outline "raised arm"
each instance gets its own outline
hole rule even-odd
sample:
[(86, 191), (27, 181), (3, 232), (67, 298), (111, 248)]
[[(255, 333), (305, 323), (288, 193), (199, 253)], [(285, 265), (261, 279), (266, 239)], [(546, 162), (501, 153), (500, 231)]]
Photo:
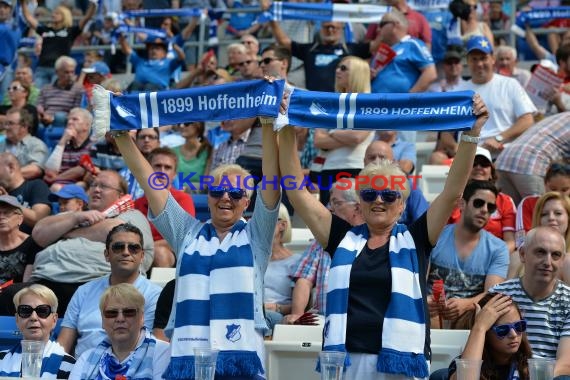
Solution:
[(277, 42), (288, 49), (291, 50), (292, 41), (289, 37), (283, 30), (280, 26), (278, 22), (274, 21), (270, 21), (269, 24), (273, 34)]
[(133, 140), (126, 131), (115, 132), (115, 141), (120, 152), (127, 166), (133, 174), (137, 181), (143, 189), (151, 210), (154, 215), (160, 214), (165, 207), (169, 192), (165, 189), (158, 190), (150, 186), (149, 181), (153, 176), (153, 170), (151, 166), (136, 146)]
[(279, 131), (279, 163), (282, 176), (293, 179), (284, 181), (288, 197), (295, 210), (307, 225), (319, 243), (325, 248), (328, 242), (330, 231), (332, 217), (330, 211), (323, 205), (305, 188), (299, 189), (300, 185), (304, 180), (304, 178), (297, 150), (296, 137), (295, 128), (288, 126)]
[[(431, 244), (435, 246), (441, 232), (458, 200), (462, 195), (464, 189), (468, 181), (476, 151), (477, 144), (473, 142), (467, 142), (461, 138), (457, 152), (451, 167), (442, 192), (432, 203), (427, 213), (428, 238)], [(488, 119), (489, 115), (486, 106), (479, 95), (476, 93), (473, 103), (473, 111), (477, 118), (471, 131), (467, 131), (462, 134), (467, 137), (478, 138), (482, 127)]]
[(269, 180), (268, 184), (261, 187), (261, 196), (265, 205), (269, 209), (275, 209), (280, 199), (281, 190), (280, 183), (281, 178), (279, 168), (279, 162), (276, 158), (278, 150), (277, 137), (273, 130), (273, 119), (269, 118), (260, 118), (262, 126), (262, 145), (263, 149), (262, 162), (262, 170), (263, 176)]
[(128, 57), (132, 53), (132, 49), (125, 36), (123, 35), (122, 34), (119, 38), (119, 43), (121, 47), (122, 52)]
[(28, 8), (28, 4), (27, 0), (21, 0), (21, 7), (22, 15), (26, 21), (29, 27), (34, 30), (38, 27), (39, 23), (37, 19), (30, 12)]
[(79, 28), (83, 31), (84, 28), (88, 21), (92, 19), (96, 12), (98, 4), (97, 0), (89, 0), (89, 5), (85, 15), (79, 22)]

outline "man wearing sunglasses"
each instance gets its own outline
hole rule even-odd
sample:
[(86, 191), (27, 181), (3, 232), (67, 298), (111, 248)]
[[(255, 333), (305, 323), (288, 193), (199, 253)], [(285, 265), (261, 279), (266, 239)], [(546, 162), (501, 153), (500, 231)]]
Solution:
[(153, 283), (140, 273), (140, 267), (144, 257), (143, 242), (143, 234), (137, 227), (129, 223), (125, 223), (114, 227), (107, 236), (104, 253), (105, 260), (110, 264), (111, 270), (110, 274), (80, 286), (74, 294), (67, 308), (58, 341), (68, 352), (74, 352), (77, 358), (87, 350), (95, 347), (105, 338), (98, 301), (102, 295), (110, 286), (122, 283), (132, 284), (145, 298), (144, 315), (145, 326), (150, 330), (153, 326), (156, 304), (162, 288)]
[(546, 226), (532, 229), (526, 236), (524, 245), (520, 249), (520, 259), (524, 266), (524, 275), (519, 278), (512, 279), (493, 287), (491, 291), (509, 295), (519, 306), (527, 322), (527, 334), (534, 356), (555, 359), (554, 380), (570, 380), (570, 287), (558, 279), (558, 273), (566, 255), (567, 249), (563, 236), (555, 229)]
[(468, 183), (465, 189), (460, 203), (461, 217), (457, 223), (447, 225), (443, 230), (432, 252), (428, 277), (428, 289), (432, 288), (435, 280), (443, 280), (445, 293), (447, 298), (435, 302), (433, 294), (427, 298), (432, 320), (432, 328), (439, 325), (438, 316), (440, 315), (453, 326), (454, 322), (477, 303), (491, 287), (502, 282), (506, 279), (509, 262), (509, 251), (505, 242), (483, 229), (496, 207), (497, 189), (490, 181), (474, 181)]

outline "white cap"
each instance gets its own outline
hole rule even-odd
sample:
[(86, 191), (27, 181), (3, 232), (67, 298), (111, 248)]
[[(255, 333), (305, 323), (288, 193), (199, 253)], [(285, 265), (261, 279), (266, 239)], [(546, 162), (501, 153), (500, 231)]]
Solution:
[(494, 162), (492, 160), (492, 157), (490, 151), (480, 146), (478, 146), (476, 151), (476, 155), (474, 156), (480, 156), (478, 155), (485, 157), (490, 163)]

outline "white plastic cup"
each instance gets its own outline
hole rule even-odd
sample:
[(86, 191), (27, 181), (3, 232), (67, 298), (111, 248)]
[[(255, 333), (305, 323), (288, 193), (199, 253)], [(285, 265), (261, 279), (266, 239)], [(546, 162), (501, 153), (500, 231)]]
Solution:
[(21, 340), (22, 354), (22, 370), (21, 374), (22, 378), (40, 378), (41, 367), (43, 358), (44, 345), (45, 345), (43, 341), (29, 340)]
[(528, 359), (528, 363), (530, 380), (552, 380), (554, 376), (554, 372), (555, 360), (547, 358), (534, 358), (532, 359)]
[(339, 351), (323, 351), (319, 353), (321, 376), (321, 380), (343, 380), (343, 372), (346, 353)]
[(474, 359), (455, 359), (456, 365), (456, 372), (457, 380), (480, 380), (480, 374), (481, 366), (484, 360)]
[(195, 380), (214, 380), (216, 366), (217, 356), (220, 350), (208, 348), (194, 348), (194, 360)]

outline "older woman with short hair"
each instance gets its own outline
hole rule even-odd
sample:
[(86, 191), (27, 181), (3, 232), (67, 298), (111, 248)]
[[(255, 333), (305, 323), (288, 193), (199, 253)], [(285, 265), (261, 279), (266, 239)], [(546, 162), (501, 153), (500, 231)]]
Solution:
[[(305, 189), (285, 187), (291, 203), (324, 248), (332, 257), (327, 287), (326, 319), (324, 329), (324, 351), (347, 351), (345, 379), (349, 380), (358, 379), (376, 380), (387, 379), (428, 378), (429, 342), (428, 314), (426, 298), (426, 270), (430, 253), (466, 184), (475, 154), (479, 133), (488, 116), (487, 108), (477, 94), (474, 98), (473, 112), (477, 117), (472, 129), (463, 133), (457, 156), (451, 168), (443, 191), (432, 203), (427, 212), (407, 227), (397, 223), (404, 209), (409, 190), (407, 181), (399, 181), (406, 175), (396, 164), (385, 161), (380, 164), (370, 164), (360, 173), (359, 188), (361, 210), (365, 223), (356, 227), (333, 215)], [(282, 176), (294, 176), (296, 183), (302, 182), (303, 177), (297, 156), (294, 128), (286, 127), (279, 133), (279, 159)], [(379, 175), (399, 180), (388, 182), (402, 185), (381, 189), (373, 187), (373, 178)], [(368, 183), (364, 183), (363, 178), (368, 178)]]
[(122, 283), (107, 288), (100, 298), (99, 306), (102, 318), (102, 323), (107, 336), (98, 346), (83, 353), (79, 359), (71, 374), (70, 379), (87, 380), (92, 379), (113, 380), (118, 378), (133, 379), (160, 379), (168, 364), (169, 356), (169, 344), (163, 341), (155, 339), (144, 326), (144, 310), (145, 298), (132, 284)]
[[(75, 362), (74, 358), (66, 353), (61, 345), (50, 339), (52, 333), (55, 328), (58, 318), (57, 311), (58, 301), (56, 295), (48, 287), (38, 284), (34, 284), (20, 290), (14, 295), (13, 300), (16, 310), (16, 323), (24, 339), (45, 342), (40, 377), (42, 379), (67, 379), (69, 376)], [(19, 341), (16, 346), (9, 350), (0, 352), (0, 376), (11, 377), (21, 377), (22, 357), (22, 348)]]
[[(280, 187), (270, 183), (260, 187), (251, 219), (246, 222), (242, 215), (249, 205), (253, 189), (251, 175), (239, 165), (220, 166), (211, 172), (212, 181), (208, 185), (208, 204), (212, 218), (203, 224), (181, 208), (167, 190), (158, 190), (151, 187), (148, 180), (153, 174), (153, 169), (136, 148), (131, 138), (124, 131), (114, 132), (116, 142), (129, 168), (143, 188), (150, 205), (149, 219), (177, 254), (176, 291), (171, 318), (174, 328), (172, 336), (171, 362), (164, 376), (169, 379), (188, 379), (194, 376), (194, 348), (217, 348), (219, 352), (215, 379), (264, 379), (264, 332), (268, 329), (263, 314), (263, 280), (271, 251), (271, 244), (277, 219), (280, 194)], [(262, 141), (263, 151), (262, 170), (265, 177), (279, 182), (278, 161), (270, 158), (278, 153), (276, 137), (271, 129), (271, 120), (262, 119)]]

